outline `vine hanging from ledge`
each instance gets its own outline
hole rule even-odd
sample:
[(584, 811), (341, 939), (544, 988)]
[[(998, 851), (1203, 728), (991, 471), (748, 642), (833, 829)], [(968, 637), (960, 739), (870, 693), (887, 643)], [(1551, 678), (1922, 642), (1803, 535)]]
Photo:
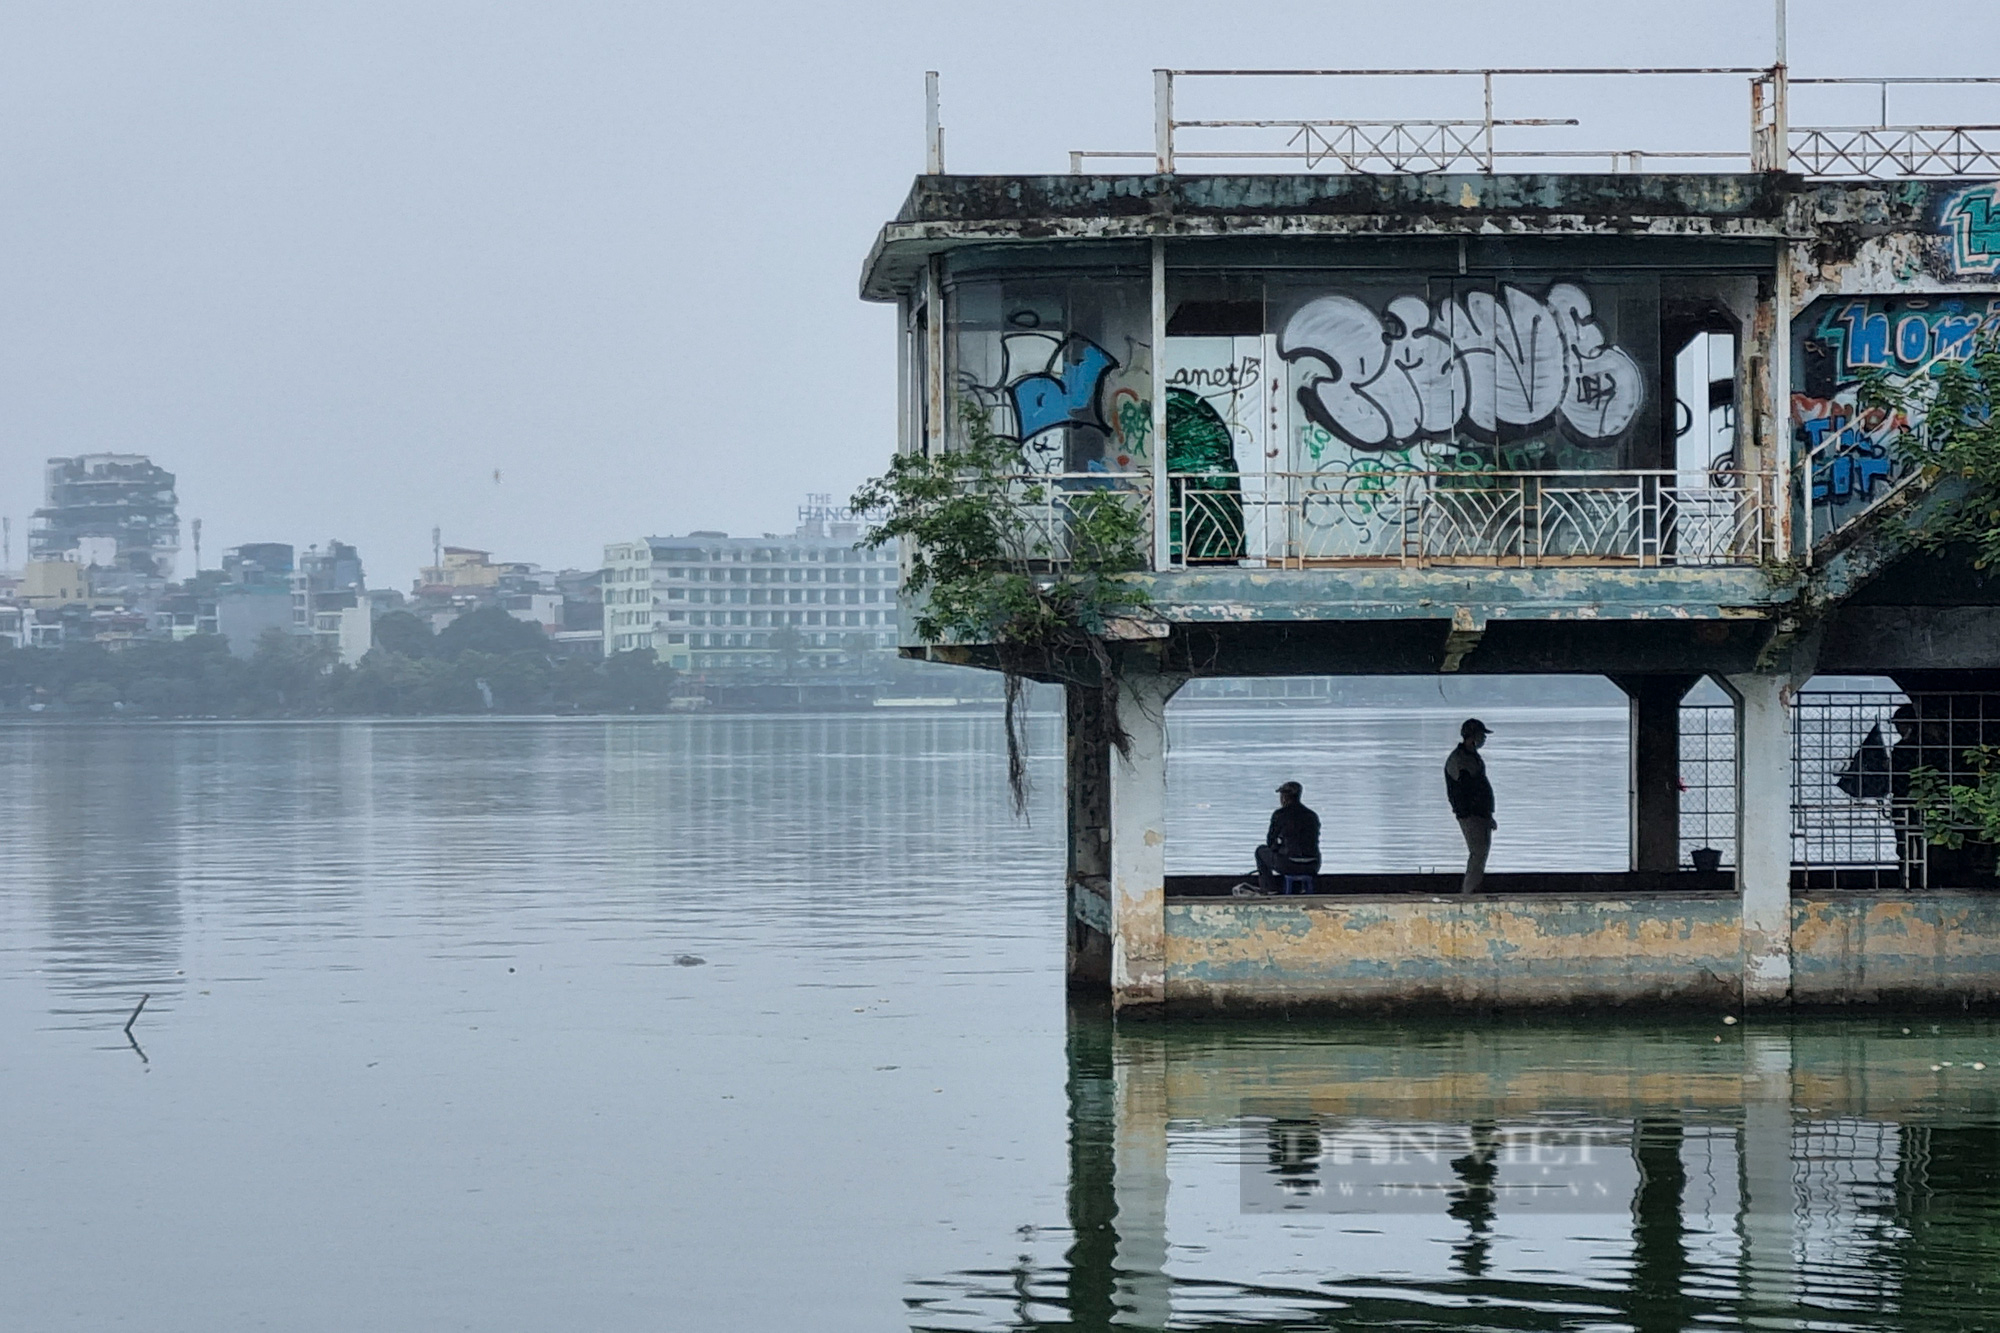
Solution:
[(1127, 754), (1131, 740), (1118, 715), (1118, 662), (1107, 641), (1117, 629), (1151, 617), (1151, 603), (1144, 590), (1121, 576), (1144, 568), (1145, 511), (1136, 493), (1080, 479), (1075, 483), (1029, 473), (1021, 442), (994, 433), (979, 403), (959, 403), (962, 443), (939, 455), (897, 455), (887, 472), (864, 483), (851, 500), (855, 510), (882, 514), (863, 539), (866, 546), (907, 539), (911, 555), (902, 590), (916, 606), (913, 629), (925, 644), (988, 647), (1003, 674), (1009, 791), (1018, 814), (1026, 809), (1027, 781), (1018, 707), (1028, 679), (1042, 679), (1101, 691), (1101, 741)]

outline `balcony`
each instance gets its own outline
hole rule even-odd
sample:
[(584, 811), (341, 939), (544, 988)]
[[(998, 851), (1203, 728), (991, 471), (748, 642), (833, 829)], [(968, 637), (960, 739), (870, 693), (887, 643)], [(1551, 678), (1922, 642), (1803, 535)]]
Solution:
[(1153, 534), (1151, 568), (1158, 573), (1208, 565), (1274, 569), (1355, 566), (1525, 569), (1551, 567), (1645, 568), (1760, 565), (1779, 559), (1777, 478), (1767, 473), (1694, 474), (1662, 470), (1616, 471), (1370, 470), (1278, 473), (1171, 473), (1164, 525), (1154, 510), (1152, 479), (1145, 474), (1088, 472), (1012, 478), (1008, 499), (1020, 513), (1025, 559), (1059, 565), (1067, 558), (1070, 517), (1081, 499), (1118, 495), (1140, 511), (1144, 531)]

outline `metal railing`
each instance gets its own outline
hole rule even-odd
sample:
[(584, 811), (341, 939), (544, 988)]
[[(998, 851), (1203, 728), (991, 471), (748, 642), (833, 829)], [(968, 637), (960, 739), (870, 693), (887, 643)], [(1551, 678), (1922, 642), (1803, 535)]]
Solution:
[(1010, 538), (1016, 548), (1008, 553), (1014, 558), (1032, 564), (1063, 564), (1073, 556), (1073, 539), (1080, 508), (1112, 502), (1133, 507), (1141, 534), (1149, 532), (1151, 477), (1148, 473), (1092, 471), (1023, 475), (1001, 479), (1002, 495), (1016, 517)]
[(1284, 566), (1326, 563), (1541, 565), (1713, 565), (1757, 563), (1773, 559), (1774, 478), (1766, 474), (1687, 474), (1668, 471), (1366, 471), (1245, 474), (1176, 474), (1170, 478), (1169, 564), (1240, 563)]
[[(1595, 164), (1612, 172), (1642, 170), (1651, 161), (1690, 163), (1701, 169), (1768, 171), (1789, 170), (1820, 178), (1892, 178), (2000, 173), (2000, 123), (1892, 124), (1888, 111), (1891, 87), (2000, 86), (2000, 77), (1795, 78), (1782, 63), (1766, 68), (1732, 67), (1301, 69), (1155, 69), (1155, 143), (1151, 150), (1079, 150), (1070, 152), (1070, 170), (1079, 175), (1097, 161), (1150, 161), (1155, 172), (1169, 174), (1192, 162), (1295, 163), (1303, 170), (1366, 174), (1417, 174), (1455, 170), (1491, 173), (1505, 165)], [(1513, 132), (1581, 127), (1579, 118), (1496, 115), (1496, 81), (1560, 78), (1716, 78), (1749, 76), (1749, 136), (1742, 146), (1694, 147), (1520, 145)], [(1479, 114), (1424, 118), (1180, 118), (1176, 108), (1180, 85), (1188, 80), (1478, 80)], [(1878, 124), (1792, 124), (1793, 89), (1874, 88), (1878, 94)]]
[[(1768, 474), (1653, 471), (1374, 470), (1291, 473), (1173, 473), (1168, 477), (1168, 549), (1150, 561), (1158, 571), (1213, 564), (1276, 567), (1341, 564), (1456, 565), (1515, 567), (1548, 565), (1685, 566), (1754, 564), (1775, 559), (1775, 478)], [(1011, 556), (1031, 563), (1060, 564), (1070, 559), (1080, 509), (1110, 502), (1131, 506), (1139, 532), (1153, 532), (1153, 479), (1147, 473), (1082, 471), (1000, 478), (998, 496), (1012, 509)]]
[(1834, 178), (1954, 177), (2000, 173), (2000, 124), (1895, 124), (1890, 121), (1890, 91), (1891, 87), (1997, 86), (2000, 77), (1791, 78), (1774, 71), (1759, 81), (1765, 96), (1775, 98), (1785, 88), (1874, 87), (1878, 92), (1879, 111), (1877, 124), (1788, 126), (1785, 132), (1790, 168), (1807, 176)]

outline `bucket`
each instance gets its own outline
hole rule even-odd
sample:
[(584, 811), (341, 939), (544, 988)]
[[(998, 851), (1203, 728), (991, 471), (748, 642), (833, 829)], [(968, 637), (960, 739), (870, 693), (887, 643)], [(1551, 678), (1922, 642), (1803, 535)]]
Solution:
[(1704, 847), (1695, 849), (1690, 854), (1693, 867), (1698, 873), (1714, 873), (1720, 871), (1722, 854), (1718, 849)]

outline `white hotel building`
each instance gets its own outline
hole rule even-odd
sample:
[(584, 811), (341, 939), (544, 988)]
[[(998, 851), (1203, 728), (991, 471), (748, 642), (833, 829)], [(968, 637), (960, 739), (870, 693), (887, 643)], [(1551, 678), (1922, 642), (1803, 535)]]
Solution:
[(790, 537), (732, 538), (717, 532), (695, 531), (683, 537), (654, 537), (607, 544), (602, 574), (605, 654), (652, 647), (659, 660), (679, 670), (714, 673), (780, 670), (788, 649), (797, 669), (830, 669), (861, 649), (893, 649), (897, 635), (897, 565), (894, 549), (856, 550), (857, 524), (808, 522)]

